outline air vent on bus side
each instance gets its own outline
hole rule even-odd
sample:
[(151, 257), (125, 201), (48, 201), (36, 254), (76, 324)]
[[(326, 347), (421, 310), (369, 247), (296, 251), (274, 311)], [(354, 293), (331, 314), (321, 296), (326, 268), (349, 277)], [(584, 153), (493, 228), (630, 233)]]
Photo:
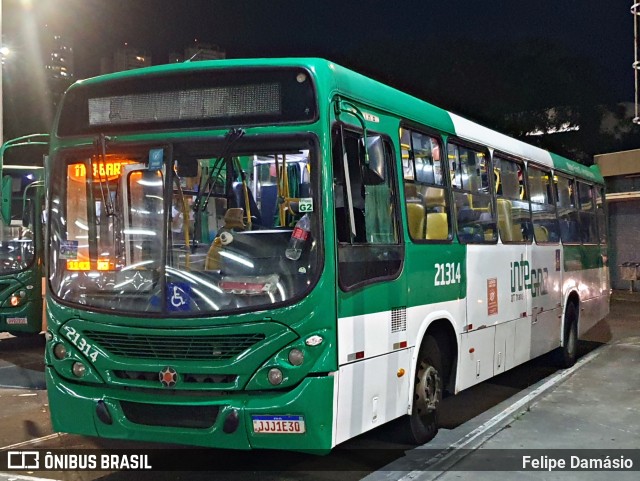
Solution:
[(393, 308), (391, 311), (391, 332), (393, 333), (405, 331), (407, 327), (406, 322), (406, 307), (400, 307), (398, 308)]

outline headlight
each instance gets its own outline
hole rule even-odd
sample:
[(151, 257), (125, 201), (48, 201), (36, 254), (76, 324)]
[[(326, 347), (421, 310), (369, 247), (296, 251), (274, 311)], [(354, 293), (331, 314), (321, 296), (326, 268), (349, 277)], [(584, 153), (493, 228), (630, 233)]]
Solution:
[(54, 346), (53, 351), (55, 357), (60, 360), (64, 359), (66, 357), (67, 353), (66, 347), (63, 344), (59, 343)]
[(283, 374), (281, 370), (277, 368), (273, 368), (269, 370), (268, 374), (268, 378), (269, 382), (273, 385), (278, 385), (282, 383), (283, 378)]
[(294, 348), (289, 352), (288, 357), (289, 362), (294, 366), (301, 366), (304, 360), (304, 354), (300, 349)]
[(10, 307), (17, 307), (24, 303), (26, 299), (27, 294), (26, 290), (22, 289), (18, 289), (20, 290), (15, 291), (9, 298), (8, 302)]
[(85, 365), (80, 362), (74, 362), (72, 366), (72, 370), (73, 374), (77, 377), (83, 377), (86, 371)]

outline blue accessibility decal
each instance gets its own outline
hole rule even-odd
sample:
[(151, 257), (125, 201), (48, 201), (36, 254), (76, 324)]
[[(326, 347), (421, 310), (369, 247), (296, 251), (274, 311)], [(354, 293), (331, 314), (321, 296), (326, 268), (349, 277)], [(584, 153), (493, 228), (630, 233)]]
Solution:
[(167, 285), (167, 307), (169, 311), (188, 311), (191, 298), (191, 287), (189, 283), (181, 282), (169, 282)]

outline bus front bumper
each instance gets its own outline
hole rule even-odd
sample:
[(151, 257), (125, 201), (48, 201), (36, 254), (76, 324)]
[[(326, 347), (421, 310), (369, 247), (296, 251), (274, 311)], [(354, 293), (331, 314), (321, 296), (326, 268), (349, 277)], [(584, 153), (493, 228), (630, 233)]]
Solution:
[(32, 301), (28, 301), (19, 307), (13, 307), (0, 308), (0, 331), (6, 331), (13, 333), (38, 334), (42, 329), (42, 303)]
[[(334, 376), (308, 377), (290, 391), (257, 392), (241, 391), (222, 396), (217, 393), (206, 396), (181, 395), (178, 391), (155, 393), (124, 391), (120, 389), (71, 382), (57, 374), (51, 367), (46, 366), (46, 378), (53, 431), (116, 439), (170, 443), (220, 448), (243, 449), (258, 448), (326, 452), (332, 448), (332, 437)], [(254, 431), (256, 416), (262, 419), (295, 418), (304, 420), (304, 432), (275, 433)]]

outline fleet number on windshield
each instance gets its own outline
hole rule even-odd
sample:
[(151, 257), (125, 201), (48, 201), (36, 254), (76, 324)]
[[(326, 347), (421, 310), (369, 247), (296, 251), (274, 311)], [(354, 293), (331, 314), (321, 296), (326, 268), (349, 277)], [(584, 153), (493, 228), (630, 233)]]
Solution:
[(436, 271), (434, 285), (437, 286), (444, 286), (453, 284), (457, 284), (461, 282), (460, 263), (436, 263), (435, 266)]

